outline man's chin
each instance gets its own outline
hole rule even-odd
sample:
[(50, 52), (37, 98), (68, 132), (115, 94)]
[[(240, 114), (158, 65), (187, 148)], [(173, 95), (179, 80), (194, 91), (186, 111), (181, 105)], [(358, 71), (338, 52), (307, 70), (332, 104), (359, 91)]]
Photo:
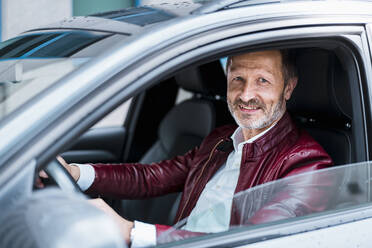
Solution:
[(253, 130), (260, 130), (268, 126), (269, 125), (257, 124), (247, 124), (241, 123), (243, 124), (239, 124), (240, 127), (244, 129)]
[(263, 130), (271, 126), (280, 120), (284, 114), (284, 112), (277, 116), (273, 116), (270, 118), (264, 118), (266, 117), (259, 118), (255, 118), (252, 115), (248, 122), (245, 118), (243, 122), (241, 118), (237, 121), (236, 117), (235, 119), (240, 127), (247, 129), (254, 130)]
[(251, 115), (248, 119), (245, 115), (243, 118), (238, 118), (240, 119), (235, 118), (236, 121), (239, 126), (245, 129), (254, 130), (261, 130), (266, 128), (270, 126), (275, 122), (278, 120), (268, 119), (270, 118), (260, 117), (255, 115)]
[(266, 116), (263, 116), (262, 113), (257, 113), (257, 112), (255, 113), (239, 113), (238, 118), (234, 118), (237, 119), (238, 119), (240, 123), (246, 124), (248, 126), (252, 125), (255, 126), (257, 122), (258, 123), (263, 123), (267, 119)]
[(252, 130), (265, 128), (265, 127), (269, 125), (262, 121), (256, 119), (255, 121), (249, 121), (251, 122), (243, 121), (237, 121), (237, 124), (241, 127), (245, 129), (249, 129)]

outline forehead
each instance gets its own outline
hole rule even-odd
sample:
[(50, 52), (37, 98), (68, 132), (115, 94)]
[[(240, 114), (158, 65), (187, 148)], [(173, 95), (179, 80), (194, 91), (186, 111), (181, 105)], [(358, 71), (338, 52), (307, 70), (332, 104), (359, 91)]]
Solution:
[(280, 51), (276, 50), (270, 51), (264, 51), (248, 53), (231, 57), (230, 60), (229, 69), (233, 71), (239, 69), (259, 69), (267, 71), (274, 74), (281, 72), (282, 64), (282, 59)]

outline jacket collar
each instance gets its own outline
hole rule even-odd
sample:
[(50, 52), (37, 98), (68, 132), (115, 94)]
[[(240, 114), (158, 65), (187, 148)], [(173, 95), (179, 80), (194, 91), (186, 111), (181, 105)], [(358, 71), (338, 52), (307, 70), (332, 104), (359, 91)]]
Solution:
[[(297, 129), (291, 118), (287, 111), (282, 117), (275, 125), (273, 128), (272, 128), (262, 136), (255, 140), (254, 142), (245, 144), (243, 148), (243, 152), (246, 158), (251, 158), (255, 157), (260, 156), (278, 145), (283, 139), (288, 138), (296, 138), (294, 137), (286, 137), (289, 133)], [(234, 149), (233, 142), (231, 137), (237, 128), (235, 125), (235, 127), (224, 133), (223, 137), (219, 136), (224, 140), (217, 148), (217, 150), (230, 153)]]
[(243, 151), (246, 158), (251, 158), (263, 155), (264, 154), (273, 148), (278, 146), (284, 139), (289, 138), (296, 138), (288, 135), (289, 133), (296, 129), (296, 127), (287, 111), (283, 116), (278, 122), (275, 127), (274, 127), (261, 137), (252, 143), (244, 145)]
[(273, 128), (275, 127), (277, 123), (274, 124), (267, 129), (253, 137), (247, 140), (244, 140), (244, 138), (243, 131), (241, 127), (238, 127), (235, 131), (231, 136), (231, 138), (233, 142), (234, 150), (237, 152), (240, 146), (244, 146), (247, 143), (252, 143), (257, 140), (261, 137), (263, 136)]

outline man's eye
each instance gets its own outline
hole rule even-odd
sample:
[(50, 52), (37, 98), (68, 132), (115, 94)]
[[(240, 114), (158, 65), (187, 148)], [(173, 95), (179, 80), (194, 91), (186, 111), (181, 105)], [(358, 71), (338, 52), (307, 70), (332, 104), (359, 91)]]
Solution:
[(243, 78), (239, 76), (235, 77), (232, 79), (235, 81), (243, 81)]
[(260, 77), (262, 78), (259, 78), (259, 82), (262, 83), (268, 83), (269, 81), (264, 78)]

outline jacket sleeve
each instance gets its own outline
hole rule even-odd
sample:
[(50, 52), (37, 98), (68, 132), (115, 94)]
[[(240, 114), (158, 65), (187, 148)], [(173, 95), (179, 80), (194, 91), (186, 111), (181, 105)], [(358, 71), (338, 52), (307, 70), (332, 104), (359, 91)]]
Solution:
[(174, 192), (182, 191), (190, 167), (194, 156), (198, 148), (195, 148), (182, 156), (178, 156), (170, 160), (163, 161), (158, 163), (146, 164), (133, 163), (123, 164), (92, 164), (95, 171), (95, 178), (93, 183), (86, 191), (87, 194), (131, 199), (151, 197), (157, 196)]
[[(273, 185), (271, 198), (266, 201), (261, 208), (250, 217), (244, 224), (258, 224), (299, 216), (303, 216), (312, 213), (326, 210), (330, 203), (335, 187), (337, 187), (337, 179), (333, 173), (326, 170), (316, 171), (332, 165), (332, 160), (324, 151), (314, 150), (309, 150), (305, 153), (291, 154), (284, 163), (283, 178), (287, 178)], [(297, 175), (306, 172), (310, 172), (305, 175)]]

